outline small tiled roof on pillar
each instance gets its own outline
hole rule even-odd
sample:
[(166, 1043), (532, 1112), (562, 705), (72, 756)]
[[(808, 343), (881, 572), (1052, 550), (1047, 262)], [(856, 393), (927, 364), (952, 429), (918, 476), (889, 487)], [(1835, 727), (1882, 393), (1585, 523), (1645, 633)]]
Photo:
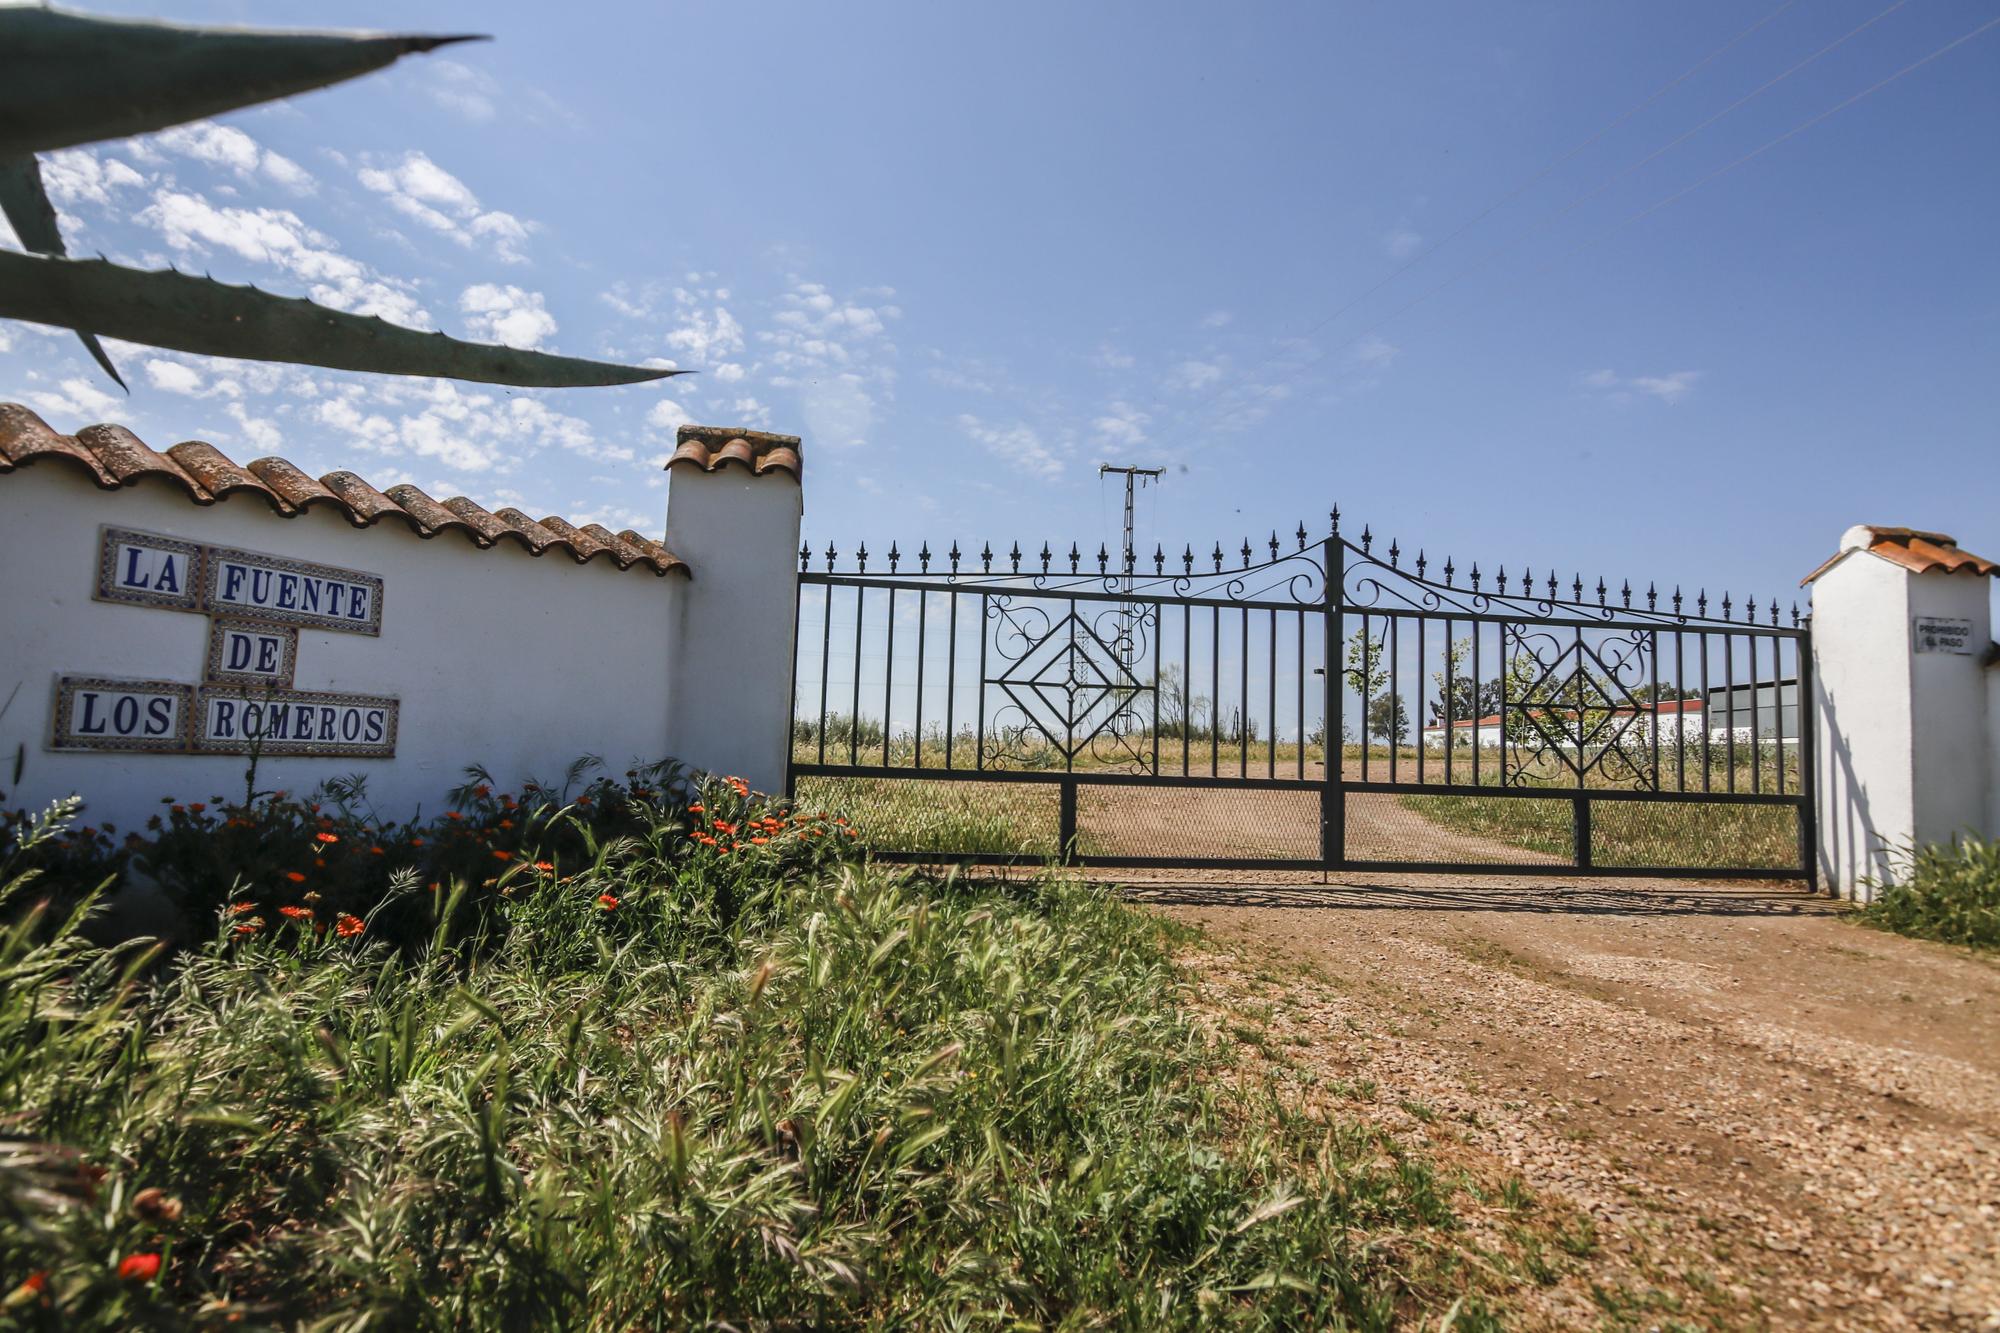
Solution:
[(1951, 535), (1902, 527), (1874, 525), (1855, 525), (1843, 534), (1840, 550), (1801, 581), (1801, 586), (1810, 584), (1850, 554), (1865, 551), (1918, 574), (1934, 572), (1954, 573), (1969, 572), (1982, 576), (2000, 576), (2000, 564), (1959, 547)]
[(706, 472), (716, 472), (734, 463), (759, 477), (775, 472), (785, 473), (802, 482), (801, 441), (799, 437), (745, 429), (684, 425), (677, 431), (677, 449), (666, 465), (670, 469), (677, 466), (692, 466)]
[(24, 405), (0, 402), (0, 475), (49, 459), (80, 470), (101, 490), (115, 491), (156, 477), (177, 487), (193, 504), (207, 506), (238, 493), (258, 497), (277, 515), (290, 518), (316, 506), (328, 506), (357, 528), (369, 528), (385, 518), (399, 520), (422, 539), (453, 529), (484, 550), (506, 540), (536, 556), (558, 549), (581, 565), (601, 557), (621, 570), (636, 568), (658, 575), (690, 573), (687, 564), (658, 542), (628, 529), (615, 534), (595, 523), (579, 528), (554, 515), (535, 520), (514, 507), (491, 512), (462, 496), (440, 502), (408, 483), (378, 490), (353, 472), (336, 470), (316, 479), (285, 459), (270, 456), (241, 466), (204, 441), (186, 441), (156, 452), (123, 426), (99, 424), (70, 435), (60, 434)]

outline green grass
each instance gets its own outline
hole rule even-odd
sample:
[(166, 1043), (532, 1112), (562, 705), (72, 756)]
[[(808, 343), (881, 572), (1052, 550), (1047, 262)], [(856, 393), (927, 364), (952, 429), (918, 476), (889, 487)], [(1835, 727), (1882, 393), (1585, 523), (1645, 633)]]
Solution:
[[(1396, 1142), (1352, 1125), (1304, 1126), (1201, 1034), (1169, 956), (1170, 928), (1095, 889), (1058, 879), (1007, 885), (892, 875), (857, 863), (799, 870), (688, 851), (678, 814), (658, 831), (604, 844), (575, 876), (424, 893), (439, 921), (403, 950), (286, 921), (160, 961), (140, 946), (99, 949), (47, 910), (31, 877), (0, 871), (0, 1263), (9, 1317), (25, 1327), (513, 1329), (1191, 1327), (1386, 1328), (1456, 1309), (1455, 1329), (1492, 1326), (1458, 1253), (1450, 1187)], [(158, 1275), (118, 1275), (122, 1260), (159, 1255)]]
[(1856, 918), (1864, 923), (1904, 935), (1991, 951), (2000, 950), (2000, 841), (1968, 838), (1947, 844), (1926, 847), (1905, 856), (1893, 883), (1871, 883), (1873, 898)]

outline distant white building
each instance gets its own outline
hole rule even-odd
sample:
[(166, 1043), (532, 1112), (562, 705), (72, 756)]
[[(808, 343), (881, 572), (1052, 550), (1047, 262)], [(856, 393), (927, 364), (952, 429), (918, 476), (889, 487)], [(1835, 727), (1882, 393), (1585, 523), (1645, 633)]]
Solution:
[[(1622, 735), (1629, 740), (1650, 741), (1656, 729), (1663, 744), (1684, 736), (1692, 741), (1705, 734), (1714, 743), (1726, 742), (1733, 731), (1737, 743), (1747, 743), (1755, 736), (1766, 741), (1781, 738), (1786, 745), (1797, 745), (1797, 689), (1795, 680), (1775, 684), (1745, 685), (1710, 690), (1708, 699), (1672, 699), (1613, 710), (1608, 735), (1622, 727)], [(1440, 717), (1422, 729), (1422, 743), (1426, 749), (1443, 750), (1449, 730), (1454, 748), (1499, 748), (1503, 737), (1503, 719), (1498, 713), (1474, 719), (1454, 719), (1448, 729)]]

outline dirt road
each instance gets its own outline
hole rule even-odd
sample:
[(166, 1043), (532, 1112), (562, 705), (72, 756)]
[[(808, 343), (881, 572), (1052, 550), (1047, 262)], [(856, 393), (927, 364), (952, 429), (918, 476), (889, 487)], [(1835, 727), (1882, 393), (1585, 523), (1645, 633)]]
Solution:
[(1429, 1139), (1439, 1156), (1517, 1170), (1534, 1191), (1589, 1213), (1597, 1240), (1555, 1268), (1527, 1304), (1531, 1319), (1557, 1326), (2000, 1329), (2000, 966), (1955, 950), (1875, 933), (1839, 920), (1832, 904), (1792, 890), (1351, 876), (1324, 888), (1307, 876), (1270, 876), (1258, 882), (1149, 882), (1132, 887), (1133, 896), (1206, 928), (1208, 944), (1191, 954), (1210, 1005), (1259, 1016), (1286, 1070), (1409, 1137)]

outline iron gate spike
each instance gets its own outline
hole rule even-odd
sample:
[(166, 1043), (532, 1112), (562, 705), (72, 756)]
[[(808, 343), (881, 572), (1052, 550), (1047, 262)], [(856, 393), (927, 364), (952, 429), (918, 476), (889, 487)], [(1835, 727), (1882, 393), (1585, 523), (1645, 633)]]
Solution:
[(1108, 553), (1105, 544), (1101, 543), (1097, 555), (1097, 559), (1100, 569), (1100, 576), (1107, 572), (1108, 565)]
[(1362, 546), (1364, 554), (1369, 553), (1372, 543), (1372, 533), (1368, 524), (1364, 524), (1362, 539)]
[(888, 552), (890, 570), (892, 574), (896, 572), (900, 557), (900, 553), (896, 542), (892, 538), (892, 544)]
[(1047, 576), (1053, 553), (1046, 539), (1039, 552), (1042, 574)]
[(1399, 548), (1396, 540), (1392, 538), (1388, 551), (1390, 567), (1394, 568), (1397, 566), (1399, 555)]
[(1077, 544), (1073, 541), (1069, 554), (1069, 559), (1072, 574), (1078, 573), (1081, 555)]
[(1496, 570), (1496, 586), (1499, 593), (1504, 596), (1506, 591), (1507, 577), (1503, 564)]
[(1022, 555), (1018, 541), (1014, 541), (1010, 547), (1009, 555), (1012, 573), (1018, 574)]
[(1415, 566), (1418, 578), (1423, 579), (1426, 573), (1427, 561), (1424, 550), (1421, 546), (1415, 561)]
[(1164, 570), (1164, 556), (1163, 547), (1156, 542), (1154, 561), (1156, 568), (1156, 576), (1163, 576)]
[(948, 553), (951, 564), (951, 571), (955, 576), (959, 571), (962, 555), (959, 545), (955, 539)]
[(989, 543), (983, 544), (981, 555), (983, 572), (990, 573), (990, 569), (992, 560), (992, 551)]
[(1280, 543), (1275, 530), (1273, 528), (1268, 545), (1274, 562), (1278, 557)]
[(865, 541), (858, 546), (856, 554), (857, 566), (857, 572), (865, 573), (868, 554)]
[(1221, 570), (1224, 557), (1218, 540), (1213, 549), (1212, 558), (1215, 570), (1218, 574)]
[(1443, 566), (1444, 577), (1446, 586), (1451, 588), (1455, 575), (1455, 568), (1452, 558), (1447, 556)]
[(1191, 544), (1184, 545), (1184, 551), (1183, 560), (1185, 573), (1191, 576), (1194, 558), (1192, 554)]
[(928, 568), (931, 558), (931, 554), (926, 540), (919, 551), (920, 567), (920, 572), (928, 573)]
[(802, 541), (800, 552), (800, 558), (801, 572), (805, 572), (809, 567), (812, 552), (808, 541)]
[(835, 568), (836, 556), (836, 550), (833, 543), (829, 542), (826, 551), (826, 564), (828, 572), (832, 572)]
[(1298, 525), (1296, 535), (1299, 549), (1303, 550), (1306, 545), (1308, 536), (1306, 528), (1301, 519)]
[(1472, 588), (1477, 592), (1481, 580), (1481, 576), (1477, 565), (1475, 561), (1470, 570), (1470, 577)]

